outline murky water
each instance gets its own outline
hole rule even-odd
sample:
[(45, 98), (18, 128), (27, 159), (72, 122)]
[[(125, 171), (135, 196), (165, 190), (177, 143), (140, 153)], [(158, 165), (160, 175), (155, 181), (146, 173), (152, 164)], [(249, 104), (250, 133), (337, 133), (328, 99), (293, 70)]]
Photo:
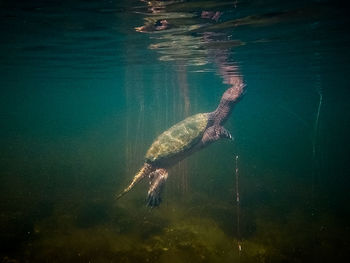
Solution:
[[(349, 137), (350, 123), (348, 74), (350, 70), (348, 22), (345, 5), (340, 1), (295, 1), (283, 3), (279, 1), (111, 1), (35, 1), (4, 1), (0, 3), (1, 33), (0, 50), (1, 120), (0, 249), (2, 262), (336, 262), (348, 258), (350, 246), (349, 235)], [(214, 111), (225, 90), (238, 80), (247, 84), (246, 93), (225, 125), (235, 138), (233, 142), (221, 140), (198, 152), (171, 168), (160, 208), (151, 209), (146, 206), (147, 182), (142, 182), (117, 202), (115, 197), (130, 181), (143, 164), (146, 151), (157, 136), (174, 124), (195, 113)]]

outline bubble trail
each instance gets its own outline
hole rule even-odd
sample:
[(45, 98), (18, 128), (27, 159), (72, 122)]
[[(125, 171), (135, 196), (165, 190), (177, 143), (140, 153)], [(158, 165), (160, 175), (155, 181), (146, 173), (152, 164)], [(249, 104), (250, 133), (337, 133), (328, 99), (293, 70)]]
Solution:
[(236, 199), (237, 219), (236, 217), (237, 225), (237, 230), (238, 248), (239, 256), (240, 258), (242, 248), (241, 244), (240, 225), (240, 203), (239, 184), (239, 178), (238, 159), (238, 155), (236, 155), (235, 158), (235, 177), (236, 195)]

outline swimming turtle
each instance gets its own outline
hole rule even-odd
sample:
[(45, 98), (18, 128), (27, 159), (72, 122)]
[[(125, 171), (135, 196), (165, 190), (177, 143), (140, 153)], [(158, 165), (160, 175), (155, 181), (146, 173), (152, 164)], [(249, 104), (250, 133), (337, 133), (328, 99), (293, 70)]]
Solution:
[(130, 185), (123, 190), (117, 197), (118, 199), (131, 190), (143, 178), (148, 177), (150, 186), (148, 191), (147, 204), (152, 207), (157, 206), (161, 203), (161, 193), (168, 176), (167, 169), (193, 153), (214, 142), (221, 138), (227, 138), (232, 140), (232, 135), (222, 125), (225, 123), (233, 109), (233, 107), (239, 100), (242, 96), (245, 85), (242, 83), (238, 83), (227, 89), (224, 93), (216, 110), (208, 113), (201, 113), (191, 116), (176, 124), (164, 132), (152, 143), (145, 156), (145, 162), (141, 169), (134, 177)]

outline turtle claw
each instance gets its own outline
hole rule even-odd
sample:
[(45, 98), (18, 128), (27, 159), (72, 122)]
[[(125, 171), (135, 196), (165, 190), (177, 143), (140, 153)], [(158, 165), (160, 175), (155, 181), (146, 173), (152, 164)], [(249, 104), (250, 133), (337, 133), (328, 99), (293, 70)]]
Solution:
[(222, 138), (226, 138), (230, 140), (233, 140), (233, 138), (230, 132), (223, 127), (221, 125), (218, 131), (219, 137)]
[(228, 140), (233, 140), (232, 136), (226, 129), (227, 135), (226, 134), (227, 137), (226, 138), (230, 139)]
[(148, 194), (147, 201), (147, 206), (152, 207), (152, 208), (155, 207), (159, 206), (162, 200), (159, 193), (153, 192), (152, 192)]

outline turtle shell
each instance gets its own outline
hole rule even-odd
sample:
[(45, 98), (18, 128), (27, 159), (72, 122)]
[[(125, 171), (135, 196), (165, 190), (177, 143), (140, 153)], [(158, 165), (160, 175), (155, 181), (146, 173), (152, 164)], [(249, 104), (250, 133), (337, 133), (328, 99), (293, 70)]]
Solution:
[(200, 140), (207, 126), (209, 114), (207, 113), (201, 113), (189, 117), (180, 122), (176, 124), (160, 135), (158, 137), (153, 143), (147, 152), (145, 157), (146, 161), (151, 162), (156, 162), (163, 159), (168, 158), (181, 153), (185, 151), (190, 148)]

